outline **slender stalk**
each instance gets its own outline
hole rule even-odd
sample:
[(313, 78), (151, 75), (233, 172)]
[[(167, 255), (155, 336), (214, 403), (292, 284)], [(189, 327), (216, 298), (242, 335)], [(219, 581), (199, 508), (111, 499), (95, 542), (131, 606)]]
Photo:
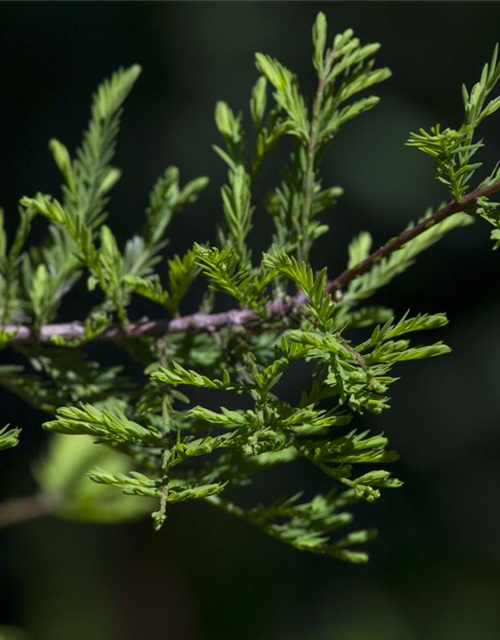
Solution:
[[(212, 333), (226, 327), (253, 326), (257, 331), (264, 330), (262, 317), (249, 309), (234, 309), (224, 312), (211, 314), (207, 313), (199, 313), (168, 319), (152, 320), (145, 318), (135, 322), (130, 322), (126, 327), (112, 325), (94, 339), (102, 341), (117, 341), (143, 337), (158, 337), (175, 333)], [(469, 209), (475, 205), (480, 197), (487, 196), (500, 190), (500, 180), (487, 186), (465, 195), (460, 202), (453, 201), (436, 211), (433, 215), (411, 228), (405, 230), (382, 246), (354, 267), (346, 270), (327, 284), (326, 291), (332, 293), (339, 291), (356, 277), (370, 270), (372, 266), (427, 230), (454, 214)], [(51, 343), (53, 337), (57, 336), (69, 340), (84, 338), (84, 326), (82, 322), (74, 321), (68, 323), (48, 324), (41, 327), (37, 336), (32, 326), (11, 324), (0, 327), (3, 331), (13, 334), (10, 342), (14, 344), (31, 342), (44, 343)], [(267, 311), (269, 320), (282, 320), (306, 302), (306, 296), (302, 293), (284, 300), (278, 299), (269, 303)]]
[(310, 133), (307, 148), (307, 167), (304, 176), (303, 187), (304, 197), (301, 220), (301, 236), (298, 248), (297, 255), (299, 262), (303, 261), (307, 263), (310, 246), (310, 241), (308, 237), (308, 228), (311, 217), (315, 179), (315, 167), (321, 108), (323, 103), (324, 91), (326, 84), (326, 80), (331, 69), (331, 66), (335, 57), (335, 51), (332, 50), (326, 61), (322, 72), (320, 76), (314, 101), (310, 129)]
[(460, 202), (452, 201), (438, 210), (432, 215), (411, 228), (407, 228), (396, 237), (388, 241), (364, 260), (359, 263), (352, 268), (346, 270), (338, 276), (332, 281), (327, 284), (326, 291), (329, 293), (339, 290), (358, 276), (371, 269), (374, 264), (392, 253), (433, 226), (443, 221), (452, 215), (466, 210), (475, 205), (477, 201), (480, 197), (486, 196), (500, 190), (500, 180), (488, 186), (465, 195)]

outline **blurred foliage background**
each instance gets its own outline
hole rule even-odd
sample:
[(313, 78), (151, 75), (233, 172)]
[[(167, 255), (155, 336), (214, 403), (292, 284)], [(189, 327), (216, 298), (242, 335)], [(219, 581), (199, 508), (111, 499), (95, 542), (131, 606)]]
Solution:
[[(485, 224), (457, 232), (422, 256), (420, 263), (383, 292), (383, 301), (398, 311), (447, 311), (452, 322), (439, 336), (455, 349), (449, 357), (402, 367), (402, 380), (394, 387), (392, 409), (380, 418), (365, 416), (358, 425), (386, 433), (402, 456), (396, 473), (406, 484), (360, 516), (380, 529), (368, 566), (343, 565), (286, 548), (203, 504), (174, 507), (165, 528), (157, 535), (148, 520), (126, 525), (78, 525), (46, 519), (0, 531), (0, 638), (40, 640), (133, 640), (155, 636), (175, 640), (490, 640), (500, 638), (500, 559), (498, 491), (500, 487), (500, 372), (498, 255), (493, 253)], [(150, 186), (168, 164), (180, 166), (182, 180), (209, 174), (212, 184), (200, 201), (173, 220), (168, 255), (186, 250), (194, 240), (214, 239), (214, 226), (221, 213), (219, 191), (226, 171), (209, 146), (218, 141), (212, 113), (218, 98), (246, 111), (251, 87), (257, 75), (253, 62), (254, 51), (269, 53), (297, 72), (303, 88), (313, 91), (310, 32), (316, 11), (322, 9), (335, 32), (352, 26), (362, 41), (381, 41), (380, 64), (390, 66), (395, 76), (378, 90), (382, 104), (345, 129), (325, 163), (325, 183), (342, 185), (347, 192), (331, 215), (333, 230), (319, 241), (312, 263), (336, 275), (345, 265), (347, 240), (360, 229), (369, 229), (380, 243), (444, 198), (425, 157), (403, 146), (409, 131), (439, 123), (454, 126), (461, 118), (460, 85), (474, 83), (500, 35), (500, 4), (488, 2), (293, 2), (234, 2), (20, 3), (0, 5), (0, 58), (2, 62), (0, 113), (0, 200), (12, 230), (19, 197), (37, 192), (58, 193), (59, 177), (46, 146), (53, 135), (74, 149), (87, 121), (92, 90), (117, 67), (139, 62), (145, 70), (126, 106), (116, 163), (125, 172), (111, 202), (109, 223), (124, 242), (140, 225)], [(21, 446), (1, 454), (0, 491), (3, 497), (29, 494), (35, 486), (28, 470), (47, 440), (40, 427), (43, 417), (12, 396), (2, 393), (2, 422), (24, 427)], [(483, 156), (490, 165), (500, 158), (500, 121), (496, 117), (483, 130), (487, 143)], [(264, 248), (272, 229), (261, 208), (257, 213), (254, 247)], [(63, 309), (65, 319), (81, 317), (84, 303), (75, 295)], [(262, 193), (276, 180), (279, 155), (258, 186)], [(292, 398), (303, 382), (299, 377), (286, 391)], [(122, 355), (112, 349), (105, 357), (119, 359)], [(318, 479), (313, 472), (307, 480), (312, 488)], [(184, 310), (194, 309), (196, 295)]]

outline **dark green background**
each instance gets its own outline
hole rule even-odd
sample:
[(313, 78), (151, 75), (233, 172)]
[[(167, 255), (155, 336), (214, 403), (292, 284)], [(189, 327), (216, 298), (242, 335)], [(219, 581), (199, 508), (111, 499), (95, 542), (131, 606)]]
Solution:
[[(498, 493), (500, 488), (500, 373), (498, 255), (493, 253), (485, 224), (452, 234), (422, 257), (419, 265), (392, 284), (379, 299), (399, 311), (448, 311), (452, 323), (438, 336), (455, 349), (449, 357), (401, 367), (402, 379), (393, 389), (392, 410), (377, 418), (360, 418), (358, 426), (386, 432), (403, 457), (395, 469), (406, 485), (362, 514), (361, 523), (381, 529), (368, 566), (356, 567), (298, 553), (205, 506), (175, 507), (162, 533), (155, 534), (149, 521), (123, 526), (79, 526), (47, 520), (0, 532), (0, 624), (22, 626), (34, 640), (136, 640), (155, 637), (176, 640), (493, 640), (500, 638), (500, 558)], [(392, 68), (395, 76), (381, 87), (382, 104), (349, 126), (338, 138), (324, 164), (325, 183), (342, 185), (347, 192), (331, 215), (331, 233), (320, 241), (312, 262), (318, 268), (328, 264), (332, 276), (345, 266), (345, 242), (360, 229), (368, 229), (380, 243), (447, 196), (438, 186), (426, 158), (403, 146), (409, 131), (439, 123), (455, 126), (461, 118), (460, 85), (474, 83), (500, 34), (500, 4), (492, 2), (382, 2), (32, 3), (0, 4), (0, 199), (12, 230), (18, 198), (39, 191), (57, 193), (59, 177), (46, 146), (53, 135), (74, 149), (87, 120), (91, 91), (118, 66), (139, 62), (145, 70), (126, 106), (116, 164), (125, 171), (110, 208), (110, 223), (122, 242), (140, 227), (149, 187), (168, 164), (177, 164), (184, 179), (207, 173), (213, 181), (202, 200), (173, 221), (168, 255), (185, 250), (195, 240), (213, 239), (213, 226), (220, 215), (219, 190), (226, 171), (209, 146), (219, 140), (212, 120), (215, 101), (223, 98), (235, 108), (246, 108), (255, 75), (253, 52), (268, 52), (299, 73), (303, 89), (313, 90), (310, 32), (315, 13), (322, 8), (335, 32), (352, 26), (363, 41), (382, 41), (379, 62)], [(21, 447), (1, 455), (0, 490), (5, 496), (28, 493), (33, 487), (26, 468), (45, 441), (39, 430), (42, 417), (11, 396), (2, 395), (2, 420), (24, 427)], [(488, 145), (483, 158), (492, 165), (500, 157), (499, 116), (483, 128)], [(259, 207), (253, 239), (257, 250), (267, 245), (272, 228)], [(86, 306), (74, 295), (62, 310), (65, 318), (81, 317)], [(276, 166), (264, 174), (261, 192), (276, 180)], [(299, 376), (287, 391), (292, 398), (303, 384)], [(313, 486), (317, 479), (306, 472), (302, 481)]]

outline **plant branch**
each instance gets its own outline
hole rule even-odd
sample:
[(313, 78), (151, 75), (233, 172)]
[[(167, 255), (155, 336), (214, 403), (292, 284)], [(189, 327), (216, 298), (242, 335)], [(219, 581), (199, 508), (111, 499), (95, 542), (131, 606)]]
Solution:
[[(114, 324), (93, 338), (94, 341), (103, 341), (120, 340), (147, 337), (160, 337), (168, 334), (181, 333), (213, 333), (224, 327), (245, 326), (255, 322), (262, 322), (262, 316), (249, 309), (233, 309), (229, 311), (211, 314), (199, 312), (191, 315), (181, 316), (171, 319), (165, 319), (153, 320), (144, 318), (136, 322), (129, 322), (126, 327)], [(84, 339), (85, 333), (84, 324), (78, 320), (67, 323), (48, 324), (41, 327), (37, 334), (33, 327), (26, 325), (6, 325), (0, 329), (13, 335), (9, 342), (13, 344), (30, 342), (37, 343), (51, 343), (54, 338), (61, 338), (68, 341)], [(275, 300), (268, 305), (268, 318), (283, 318), (289, 315), (293, 309), (301, 306), (307, 300), (303, 293), (284, 300)]]
[(54, 505), (45, 495), (34, 495), (25, 497), (12, 499), (0, 504), (0, 529), (8, 527), (19, 523), (28, 521), (52, 514), (54, 510)]
[[(215, 332), (225, 327), (247, 326), (255, 324), (258, 328), (262, 328), (262, 317), (250, 309), (233, 309), (228, 311), (213, 314), (199, 313), (168, 319), (152, 320), (145, 318), (135, 322), (131, 322), (125, 327), (113, 324), (96, 337), (95, 340), (119, 340), (146, 337), (160, 337), (167, 334), (196, 332)], [(454, 214), (467, 210), (476, 205), (478, 199), (500, 190), (500, 180), (487, 186), (465, 195), (460, 202), (451, 201), (432, 215), (413, 227), (406, 229), (396, 237), (390, 240), (354, 267), (346, 270), (326, 285), (327, 294), (339, 291), (355, 278), (369, 270), (372, 266), (427, 230)], [(51, 343), (54, 336), (70, 341), (85, 338), (84, 323), (77, 321), (68, 323), (50, 324), (42, 326), (37, 333), (34, 328), (26, 325), (6, 325), (0, 329), (13, 335), (9, 342), (14, 344), (27, 342), (44, 343)], [(295, 296), (270, 302), (267, 310), (269, 319), (283, 319), (306, 302), (307, 298), (302, 292)]]
[(326, 80), (332, 65), (335, 58), (336, 52), (332, 50), (326, 61), (323, 71), (320, 75), (318, 85), (314, 102), (307, 149), (307, 168), (304, 177), (303, 187), (304, 197), (301, 221), (301, 236), (298, 249), (298, 260), (307, 262), (310, 248), (310, 241), (308, 237), (307, 231), (310, 221), (313, 202), (313, 195), (315, 183), (315, 176), (316, 148), (318, 140), (320, 114), (323, 102)]
[(478, 199), (500, 190), (500, 180), (487, 186), (465, 195), (460, 202), (452, 201), (439, 209), (432, 215), (411, 228), (407, 228), (396, 237), (390, 240), (362, 261), (353, 267), (344, 271), (332, 281), (327, 284), (326, 291), (331, 293), (339, 290), (358, 276), (370, 270), (375, 263), (388, 256), (399, 249), (408, 242), (421, 234), (433, 226), (443, 221), (447, 218), (456, 213), (465, 211), (475, 205)]

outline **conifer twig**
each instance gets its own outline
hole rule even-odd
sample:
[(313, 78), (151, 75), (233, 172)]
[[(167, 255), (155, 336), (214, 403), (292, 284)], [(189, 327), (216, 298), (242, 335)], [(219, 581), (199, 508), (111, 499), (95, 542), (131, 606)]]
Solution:
[(299, 245), (298, 260), (308, 262), (309, 247), (310, 242), (307, 236), (307, 229), (310, 221), (313, 197), (316, 155), (317, 151), (316, 147), (318, 142), (320, 113), (323, 102), (327, 77), (330, 72), (336, 53), (333, 48), (326, 61), (325, 67), (320, 75), (316, 95), (313, 106), (313, 111), (308, 142), (307, 149), (307, 169), (304, 176), (304, 200), (301, 221), (301, 241)]
[(460, 202), (452, 201), (436, 211), (434, 214), (418, 223), (413, 227), (406, 229), (396, 237), (390, 240), (362, 261), (353, 267), (344, 271), (332, 281), (327, 284), (326, 291), (330, 293), (340, 289), (350, 282), (356, 277), (366, 272), (375, 264), (395, 251), (433, 226), (443, 221), (454, 214), (465, 211), (477, 203), (478, 199), (500, 190), (500, 180), (487, 186), (465, 195)]
[[(94, 339), (99, 340), (119, 340), (146, 337), (157, 337), (168, 334), (196, 332), (214, 332), (225, 327), (245, 326), (257, 322), (262, 322), (262, 318), (255, 312), (249, 309), (233, 309), (219, 313), (196, 313), (171, 319), (151, 320), (147, 318), (128, 323), (126, 328), (116, 324), (109, 327)], [(327, 284), (326, 288), (327, 294), (339, 291), (355, 278), (371, 269), (373, 265), (401, 248), (408, 242), (423, 233), (430, 228), (457, 213), (465, 211), (475, 205), (479, 199), (500, 190), (500, 180), (463, 196), (461, 202), (451, 201), (424, 220), (412, 227), (406, 229), (383, 245), (355, 266), (346, 270)], [(27, 342), (50, 343), (55, 336), (68, 340), (77, 340), (85, 337), (84, 324), (80, 320), (67, 323), (47, 324), (41, 327), (37, 335), (33, 328), (27, 325), (6, 325), (0, 329), (13, 335), (10, 342), (15, 344)], [(305, 295), (300, 293), (284, 300), (273, 300), (268, 307), (268, 318), (284, 318), (306, 301)]]

